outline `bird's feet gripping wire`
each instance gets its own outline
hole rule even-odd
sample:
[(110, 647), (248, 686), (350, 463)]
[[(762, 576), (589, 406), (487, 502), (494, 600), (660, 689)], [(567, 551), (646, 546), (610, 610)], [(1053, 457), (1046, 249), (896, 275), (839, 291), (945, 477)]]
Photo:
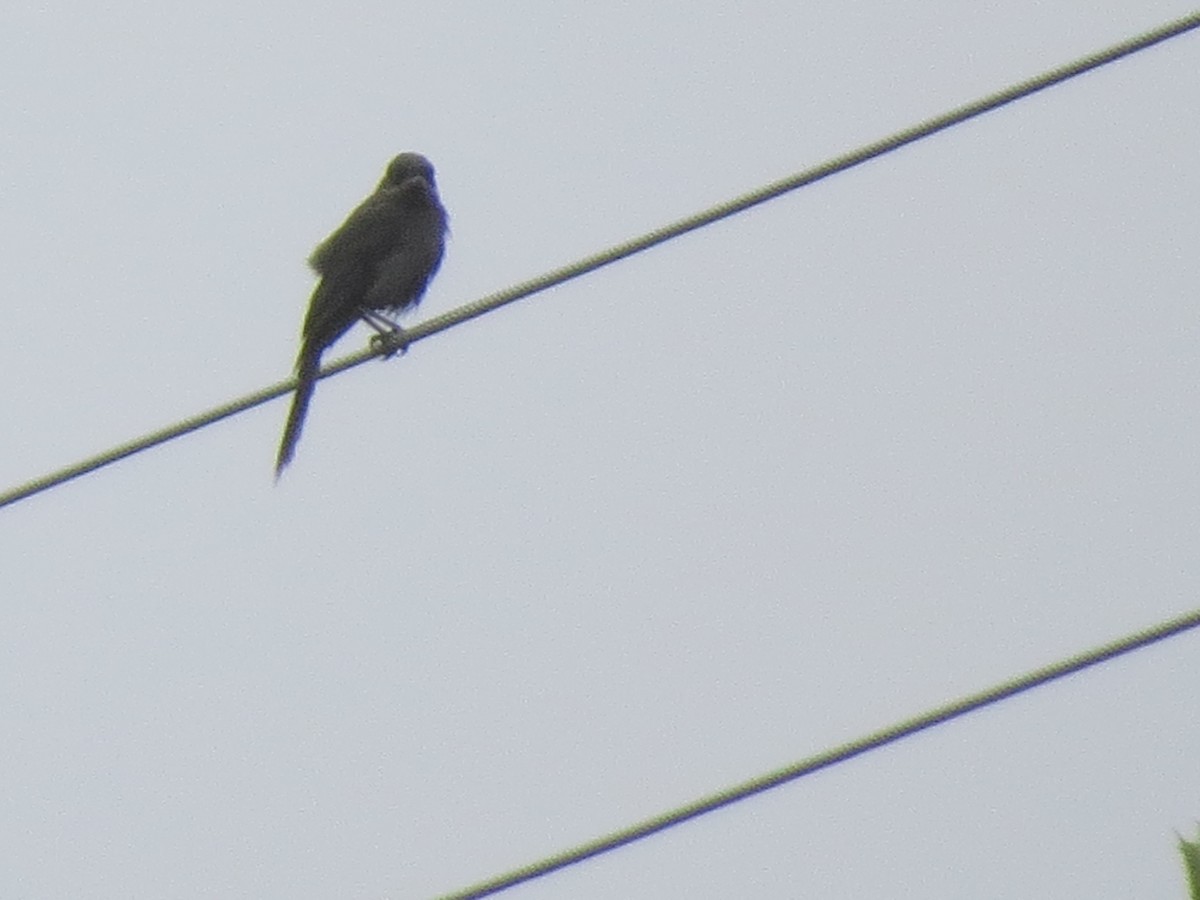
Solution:
[(382, 352), (384, 358), (392, 358), (398, 351), (402, 356), (406, 353), (410, 342), (405, 331), (395, 322), (375, 310), (362, 308), (359, 313), (362, 320), (377, 332), (370, 340), (371, 348)]

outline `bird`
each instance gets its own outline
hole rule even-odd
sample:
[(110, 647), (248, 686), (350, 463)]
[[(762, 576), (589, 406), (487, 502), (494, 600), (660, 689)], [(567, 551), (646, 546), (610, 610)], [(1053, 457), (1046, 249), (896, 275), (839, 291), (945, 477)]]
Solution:
[(307, 262), (319, 279), (313, 291), (302, 327), (301, 344), (296, 364), (296, 389), (277, 455), (275, 471), (276, 481), (293, 457), (320, 368), (321, 354), (360, 319), (390, 337), (395, 346), (404, 347), (402, 329), (384, 313), (394, 314), (415, 308), (441, 264), (449, 218), (438, 196), (433, 165), (419, 153), (405, 152), (392, 159), (374, 192), (352, 211), (343, 224), (315, 248)]

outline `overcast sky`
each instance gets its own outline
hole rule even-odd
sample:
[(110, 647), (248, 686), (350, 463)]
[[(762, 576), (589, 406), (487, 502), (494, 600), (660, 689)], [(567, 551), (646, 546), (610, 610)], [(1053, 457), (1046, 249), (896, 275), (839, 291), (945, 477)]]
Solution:
[[(746, 213), (321, 383), (294, 464), (276, 486), (271, 467), (286, 408), (280, 400), (0, 511), (0, 897), (429, 897), (515, 867), (1200, 605), (1200, 34), (1194, 32)], [(709, 3), (27, 3), (0, 7), (0, 209), (6, 324), (0, 332), (0, 490), (288, 376), (312, 279), (304, 260), (405, 149), (431, 158), (453, 226), (444, 264), (414, 322), (593, 252), (1189, 12), (1176, 1)], [(1175, 834), (1200, 820), (1200, 637), (1188, 634), (511, 891), (512, 898), (727, 897), (1183, 897)], [(360, 349), (368, 332), (356, 327), (329, 358)]]

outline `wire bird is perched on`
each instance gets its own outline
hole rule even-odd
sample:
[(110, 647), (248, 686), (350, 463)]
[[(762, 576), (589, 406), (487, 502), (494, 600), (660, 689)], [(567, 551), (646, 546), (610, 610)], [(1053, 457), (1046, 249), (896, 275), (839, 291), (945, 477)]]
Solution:
[(442, 259), (448, 217), (437, 195), (433, 167), (427, 159), (417, 153), (403, 153), (392, 160), (376, 190), (351, 213), (346, 222), (315, 249), (308, 262), (320, 278), (312, 295), (302, 331), (302, 342), (296, 366), (297, 386), (277, 456), (276, 479), (292, 458), (315, 385), (322, 353), (360, 318), (374, 327), (400, 334), (399, 327), (381, 315), (415, 308)]

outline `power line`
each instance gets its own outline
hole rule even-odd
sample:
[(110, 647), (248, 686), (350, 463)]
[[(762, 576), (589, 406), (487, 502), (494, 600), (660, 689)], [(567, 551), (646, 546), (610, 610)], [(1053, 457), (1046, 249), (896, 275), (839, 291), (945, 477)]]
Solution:
[[(419, 323), (404, 332), (412, 343), (650, 248), (773, 199), (791, 191), (846, 170), (965, 121), (1196, 28), (1200, 26), (1200, 11), (1083, 57), (810, 168), (550, 272)], [(1, 508), (132, 455), (278, 397), (293, 389), (296, 381), (289, 379), (116, 447), (78, 463), (21, 484), (0, 495)], [(343, 358), (323, 369), (320, 377), (327, 377), (389, 352), (393, 348), (378, 344)]]
[(440, 900), (468, 900), (488, 896), (611, 851), (682, 823), (892, 743), (976, 710), (1200, 626), (1200, 609), (1015, 678), (874, 732), (847, 743), (715, 793), (594, 840), (455, 892), (441, 896)]

